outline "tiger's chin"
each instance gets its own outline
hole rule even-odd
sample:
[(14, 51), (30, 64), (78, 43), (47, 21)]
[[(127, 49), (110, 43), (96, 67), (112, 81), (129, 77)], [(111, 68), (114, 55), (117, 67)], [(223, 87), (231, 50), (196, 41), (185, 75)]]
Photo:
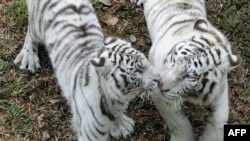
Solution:
[(182, 95), (180, 94), (168, 92), (162, 92), (161, 90), (161, 94), (164, 100), (170, 107), (170, 109), (174, 110), (179, 109), (181, 109), (181, 105), (183, 105), (183, 102)]

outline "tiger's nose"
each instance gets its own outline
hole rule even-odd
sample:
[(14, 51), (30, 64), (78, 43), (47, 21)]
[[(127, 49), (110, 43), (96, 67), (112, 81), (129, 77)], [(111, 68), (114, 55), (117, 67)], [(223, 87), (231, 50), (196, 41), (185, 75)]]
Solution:
[(160, 75), (158, 75), (152, 80), (157, 83), (158, 83), (158, 86), (159, 84), (161, 80), (161, 79)]
[[(163, 81), (162, 83), (161, 79), (157, 81), (159, 89), (162, 91), (164, 91)], [(155, 82), (156, 82), (156, 81), (155, 80)]]

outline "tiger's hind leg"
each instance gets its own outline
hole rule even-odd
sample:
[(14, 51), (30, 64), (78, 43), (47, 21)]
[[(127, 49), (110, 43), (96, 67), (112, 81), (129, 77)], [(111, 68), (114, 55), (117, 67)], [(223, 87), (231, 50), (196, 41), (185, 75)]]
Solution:
[(134, 121), (130, 118), (124, 114), (123, 113), (121, 117), (116, 119), (114, 122), (115, 122), (113, 127), (111, 127), (110, 132), (111, 136), (117, 139), (121, 137), (126, 138), (130, 136), (131, 136), (131, 135), (134, 131)]
[(20, 69), (27, 69), (31, 71), (31, 72), (35, 72), (35, 70), (40, 68), (40, 66), (38, 54), (38, 45), (39, 43), (33, 40), (30, 34), (31, 34), (29, 28), (28, 29), (24, 43), (23, 47), (20, 52), (17, 56), (15, 60), (14, 61), (15, 64), (18, 64)]

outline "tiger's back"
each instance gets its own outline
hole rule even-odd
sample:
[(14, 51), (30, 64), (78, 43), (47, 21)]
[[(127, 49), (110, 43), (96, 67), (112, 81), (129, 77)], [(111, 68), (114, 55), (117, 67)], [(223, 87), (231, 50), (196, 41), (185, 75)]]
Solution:
[[(17, 57), (14, 62), (16, 64), (20, 63), (20, 68), (23, 69), (27, 68), (33, 72), (40, 67), (38, 55), (38, 44), (44, 44), (49, 54), (51, 62), (57, 76), (58, 82), (62, 87), (67, 83), (73, 83), (74, 81), (71, 76), (73, 74), (77, 73), (76, 71), (83, 65), (85, 65), (92, 58), (96, 58), (102, 50), (104, 46), (103, 40), (104, 40), (103, 34), (99, 22), (97, 18), (94, 10), (89, 0), (42, 0), (36, 1), (30, 0), (26, 0), (29, 16), (29, 22), (27, 34), (25, 40), (24, 46), (20, 53)], [(24, 52), (29, 52), (26, 56)], [(64, 74), (68, 74), (72, 74), (70, 75), (61, 75)]]

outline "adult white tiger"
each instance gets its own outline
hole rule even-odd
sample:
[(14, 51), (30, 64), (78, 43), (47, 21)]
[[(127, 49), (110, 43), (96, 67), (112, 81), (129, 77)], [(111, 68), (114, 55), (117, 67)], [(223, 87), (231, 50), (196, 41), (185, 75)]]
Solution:
[(207, 19), (206, 14), (205, 4), (204, 0), (131, 0), (139, 5), (143, 4), (144, 13), (151, 39), (152, 39), (152, 46), (149, 55), (149, 61), (158, 69), (162, 71), (161, 84), (162, 95), (152, 95), (153, 100), (157, 108), (169, 127), (171, 134), (171, 141), (193, 141), (194, 137), (191, 125), (187, 118), (181, 110), (181, 100), (189, 100), (195, 103), (206, 107), (209, 113), (205, 130), (200, 138), (201, 141), (223, 141), (223, 129), (228, 119), (229, 110), (228, 99), (228, 90), (227, 73), (238, 65), (240, 61), (238, 57), (232, 54), (231, 47), (225, 36), (214, 27), (211, 24)]
[(127, 117), (124, 113), (130, 99), (137, 94), (143, 91), (147, 92), (152, 91), (157, 88), (157, 81), (159, 77), (158, 73), (149, 63), (144, 55), (131, 47), (130, 43), (114, 37), (109, 36), (104, 39), (102, 31), (94, 10), (89, 0), (26, 0), (29, 13), (29, 23), (24, 45), (21, 51), (13, 63), (20, 64), (20, 69), (27, 69), (33, 72), (40, 67), (38, 55), (38, 43), (43, 43), (46, 47), (56, 75), (57, 80), (62, 90), (64, 96), (68, 101), (73, 115), (72, 122), (73, 128), (77, 131), (79, 141), (104, 141), (108, 140), (110, 134), (115, 137), (125, 137), (130, 135), (133, 131), (134, 122), (131, 118)]

